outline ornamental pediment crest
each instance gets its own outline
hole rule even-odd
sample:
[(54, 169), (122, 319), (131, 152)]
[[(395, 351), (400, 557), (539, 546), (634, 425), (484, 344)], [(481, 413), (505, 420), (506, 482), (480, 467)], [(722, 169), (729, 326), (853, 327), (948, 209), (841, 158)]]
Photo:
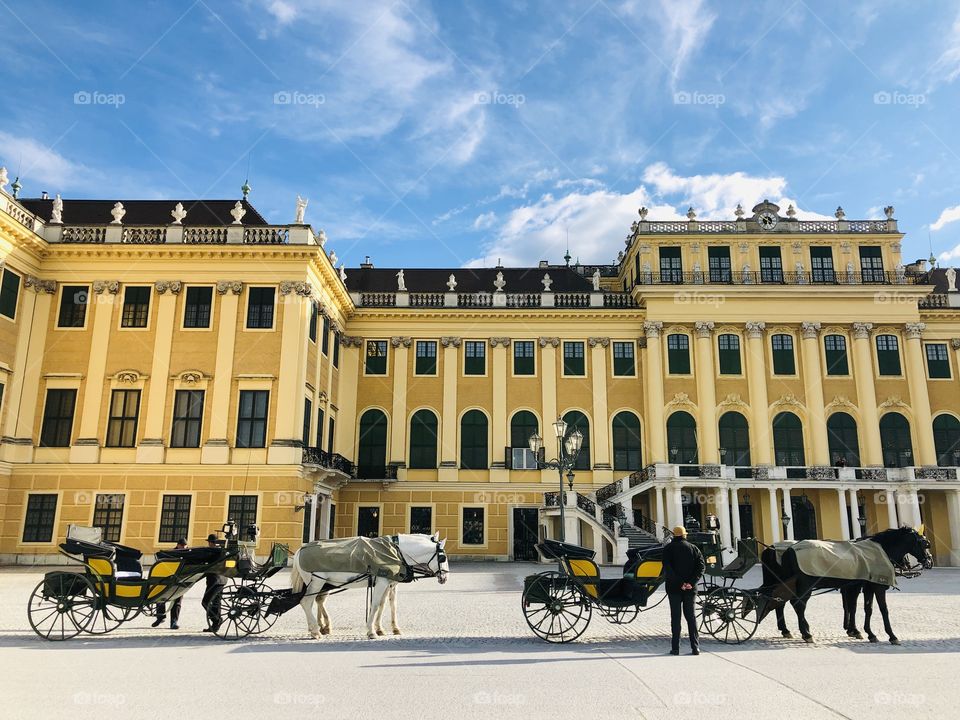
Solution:
[(725, 407), (733, 407), (748, 408), (747, 404), (738, 393), (731, 393), (718, 403), (718, 406)]
[(175, 379), (186, 385), (195, 385), (209, 379), (201, 370), (186, 370), (175, 376)]
[(666, 404), (670, 407), (695, 407), (695, 405), (688, 395), (689, 394), (681, 392), (675, 394), (673, 398)]
[(840, 395), (836, 395), (831, 402), (826, 405), (826, 409), (829, 410), (839, 408), (849, 408), (854, 409), (855, 405), (846, 396)]
[(111, 378), (119, 383), (134, 384), (147, 379), (147, 376), (134, 369), (124, 369), (115, 373)]
[(783, 396), (773, 403), (773, 406), (790, 406), (803, 407), (803, 404), (794, 394), (790, 393)]
[(894, 407), (903, 408), (907, 408), (908, 406), (899, 396), (893, 395), (890, 396), (877, 407), (882, 408), (890, 408)]

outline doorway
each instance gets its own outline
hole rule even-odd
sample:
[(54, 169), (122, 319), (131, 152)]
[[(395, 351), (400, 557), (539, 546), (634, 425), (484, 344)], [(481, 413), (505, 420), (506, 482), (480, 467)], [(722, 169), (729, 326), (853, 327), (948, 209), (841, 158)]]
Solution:
[(538, 541), (538, 508), (514, 507), (513, 512), (513, 560), (518, 561), (534, 561), (539, 558), (535, 546)]
[(379, 536), (379, 507), (375, 506), (362, 506), (358, 508), (358, 515), (357, 534), (362, 537), (369, 537), (371, 538)]

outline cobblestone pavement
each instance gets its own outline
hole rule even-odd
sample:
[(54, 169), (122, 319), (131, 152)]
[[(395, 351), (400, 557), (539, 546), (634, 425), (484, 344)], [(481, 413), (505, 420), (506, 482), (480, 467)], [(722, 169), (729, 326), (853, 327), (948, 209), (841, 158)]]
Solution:
[[(551, 646), (533, 637), (522, 618), (520, 597), (523, 576), (545, 568), (531, 564), (455, 563), (447, 585), (428, 580), (399, 588), (401, 636), (367, 640), (363, 629), (364, 593), (358, 590), (332, 597), (328, 602), (334, 633), (320, 640), (310, 639), (299, 607), (287, 614), (265, 635), (231, 643), (204, 634), (200, 586), (186, 595), (179, 631), (149, 628), (149, 618), (138, 618), (108, 636), (78, 638), (61, 644), (42, 641), (31, 632), (26, 616), (27, 596), (47, 568), (0, 568), (0, 690), (4, 718), (158, 718), (184, 720), (241, 715), (245, 718), (591, 718), (883, 718), (955, 717), (960, 695), (960, 570), (936, 569), (915, 580), (901, 580), (902, 592), (890, 595), (892, 622), (903, 646), (849, 640), (841, 631), (840, 597), (835, 593), (813, 599), (808, 616), (818, 641), (812, 645), (779, 637), (771, 616), (747, 644), (732, 647), (704, 638), (702, 656), (667, 657), (669, 615), (665, 601), (625, 627), (610, 624), (597, 614), (581, 640), (565, 646)], [(755, 570), (743, 582), (744, 588), (760, 584)], [(272, 580), (277, 588), (290, 584), (285, 572)], [(787, 621), (795, 629), (797, 619), (788, 608)]]

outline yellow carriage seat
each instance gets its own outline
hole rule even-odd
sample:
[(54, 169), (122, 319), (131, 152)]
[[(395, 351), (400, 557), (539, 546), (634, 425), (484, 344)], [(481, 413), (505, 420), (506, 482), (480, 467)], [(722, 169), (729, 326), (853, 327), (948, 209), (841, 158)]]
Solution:
[(598, 566), (592, 559), (567, 559), (567, 562), (570, 574), (583, 579), (584, 587), (588, 594), (596, 598), (598, 595), (597, 583), (600, 579), (600, 572)]
[(166, 590), (173, 582), (171, 578), (175, 577), (177, 573), (183, 564), (182, 560), (178, 559), (160, 559), (151, 567), (148, 579), (149, 589), (147, 593), (147, 598), (153, 598)]
[(635, 572), (635, 578), (643, 580), (654, 580), (660, 577), (663, 569), (661, 560), (645, 560), (638, 565)]

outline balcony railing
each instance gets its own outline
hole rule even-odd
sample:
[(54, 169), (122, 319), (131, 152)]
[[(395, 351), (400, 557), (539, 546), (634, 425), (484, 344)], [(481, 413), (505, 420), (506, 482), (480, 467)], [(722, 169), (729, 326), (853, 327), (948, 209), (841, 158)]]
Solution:
[(411, 292), (399, 291), (351, 292), (357, 306), (374, 308), (395, 307), (401, 308), (412, 307), (427, 309), (500, 309), (579, 308), (632, 309), (638, 307), (630, 292), (617, 291), (555, 292), (475, 292), (469, 293), (447, 292)]
[[(785, 232), (795, 233), (897, 233), (897, 225), (895, 220), (805, 220), (783, 219), (774, 232), (778, 234)], [(703, 234), (746, 233), (750, 229), (756, 232), (754, 224), (748, 225), (747, 220), (719, 220), (690, 222), (686, 221), (644, 221), (637, 223), (637, 235), (676, 233), (680, 234), (695, 233)]]
[(926, 275), (909, 275), (903, 272), (877, 270), (860, 272), (856, 271), (821, 270), (805, 271), (766, 270), (756, 271), (740, 271), (724, 269), (717, 269), (704, 271), (685, 271), (675, 270), (659, 272), (650, 271), (642, 272), (636, 280), (635, 285), (839, 285), (891, 285), (922, 284), (926, 283)]
[(338, 471), (350, 477), (355, 477), (355, 467), (353, 463), (338, 453), (331, 453), (318, 447), (304, 447), (303, 452), (302, 463), (316, 465), (332, 470)]

